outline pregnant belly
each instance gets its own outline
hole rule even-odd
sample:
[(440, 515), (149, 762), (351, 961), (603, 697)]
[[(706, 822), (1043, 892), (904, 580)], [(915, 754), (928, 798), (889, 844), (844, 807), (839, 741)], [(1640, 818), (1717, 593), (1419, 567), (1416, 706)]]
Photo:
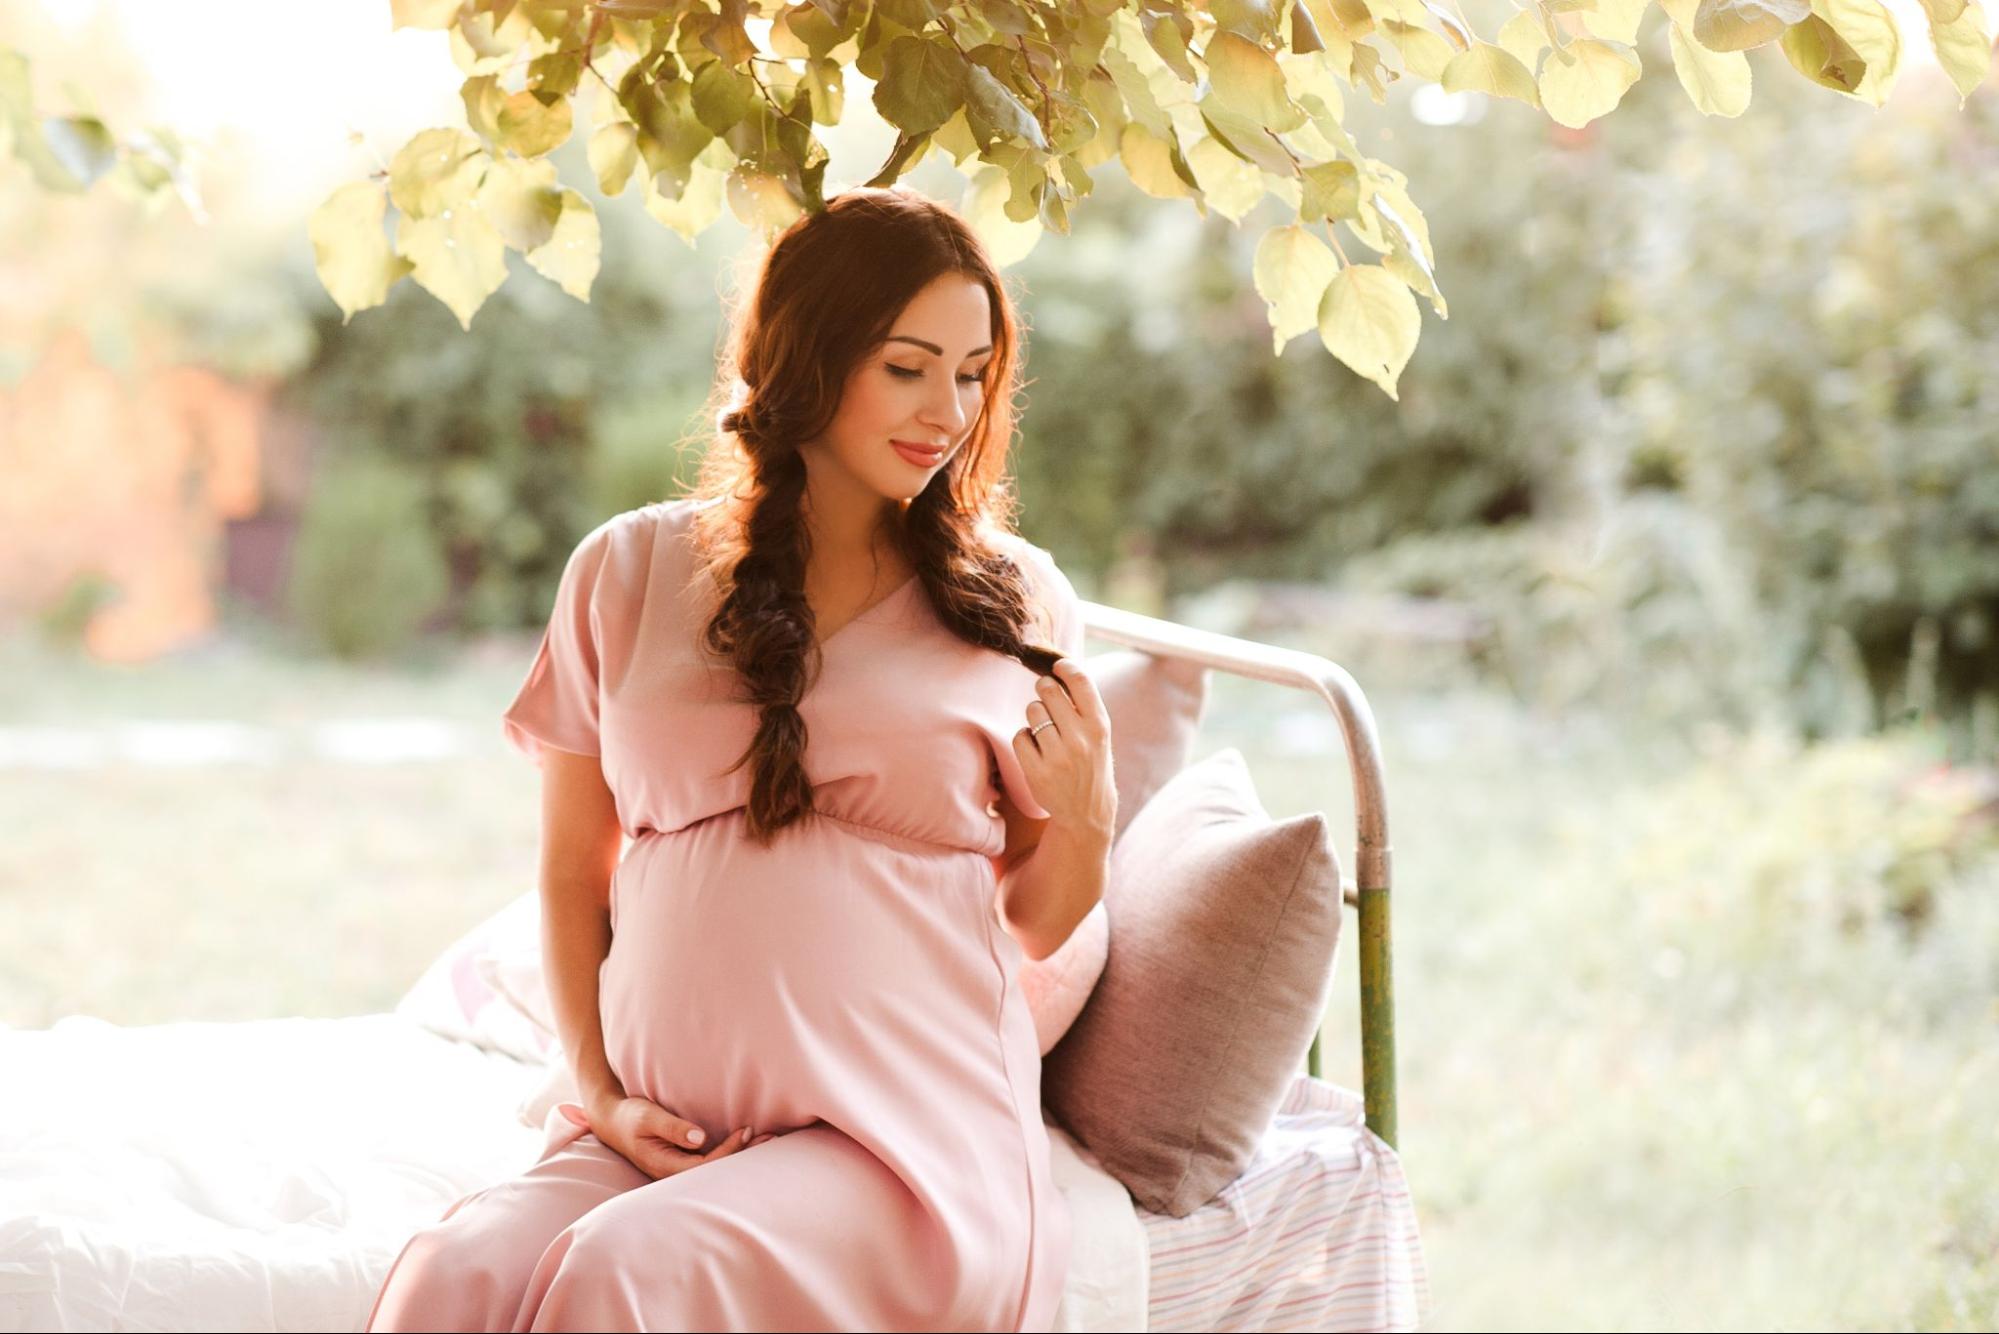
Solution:
[(999, 1059), (995, 1033), (1007, 974), (1018, 966), (1018, 950), (992, 917), (992, 869), (981, 853), (867, 833), (832, 817), (812, 816), (764, 848), (745, 836), (739, 810), (634, 843), (612, 883), (613, 940), (600, 975), (600, 1004), (608, 1061), (628, 1092), (651, 1098), (717, 1136), (744, 1124), (781, 1132), (821, 1120), (840, 1125), (842, 1108), (893, 1095), (901, 1084), (914, 1096), (940, 1075), (981, 1083)]

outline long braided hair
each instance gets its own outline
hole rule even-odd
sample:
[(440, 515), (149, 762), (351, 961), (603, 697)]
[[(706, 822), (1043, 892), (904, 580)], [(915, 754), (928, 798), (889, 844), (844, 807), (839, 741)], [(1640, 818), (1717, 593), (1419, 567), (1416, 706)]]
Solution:
[(964, 443), (915, 498), (903, 503), (895, 536), (943, 624), (966, 642), (1015, 657), (1038, 672), (1050, 671), (1054, 658), (1044, 607), (1038, 630), (1029, 627), (1038, 610), (1027, 575), (995, 538), (1013, 531), (1013, 494), (1005, 476), (1020, 385), (1019, 322), (1002, 281), (975, 233), (948, 207), (905, 188), (860, 187), (841, 193), (788, 227), (761, 257), (748, 298), (735, 309), (708, 409), (717, 427), (699, 471), (694, 519), (697, 557), (723, 594), (703, 635), (708, 649), (731, 663), (759, 720), (752, 742), (728, 771), (752, 765), (746, 832), (764, 845), (815, 809), (803, 761), (808, 733), (798, 706), (821, 665), (804, 586), (810, 543), (801, 511), (808, 473), (797, 443), (814, 439), (833, 421), (848, 373), (880, 343), (910, 300), (941, 274), (961, 273), (986, 287), (992, 314), (992, 343), (980, 412)]

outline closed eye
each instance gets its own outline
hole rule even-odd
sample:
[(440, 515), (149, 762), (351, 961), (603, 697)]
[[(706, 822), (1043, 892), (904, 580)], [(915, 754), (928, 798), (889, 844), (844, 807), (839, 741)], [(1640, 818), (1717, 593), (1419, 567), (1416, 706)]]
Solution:
[[(896, 376), (907, 379), (920, 378), (925, 373), (921, 370), (890, 365), (886, 368)], [(967, 375), (958, 376), (960, 383), (982, 383), (984, 371), (980, 371)]]

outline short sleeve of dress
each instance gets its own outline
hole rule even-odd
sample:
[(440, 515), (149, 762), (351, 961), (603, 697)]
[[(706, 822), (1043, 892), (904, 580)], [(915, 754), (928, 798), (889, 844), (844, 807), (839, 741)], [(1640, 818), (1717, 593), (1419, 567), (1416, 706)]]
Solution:
[(599, 755), (599, 623), (595, 595), (605, 565), (612, 525), (607, 522), (585, 536), (572, 552), (561, 575), (550, 618), (529, 671), (514, 700), (501, 715), (507, 740), (541, 767), (544, 747), (585, 755)]
[[(1085, 625), (1080, 598), (1070, 580), (1046, 550), (1023, 543), (1025, 550), (1022, 560), (1040, 621), (1029, 629), (1030, 638), (1047, 632), (1041, 626), (1052, 628), (1052, 646), (1067, 657), (1081, 662), (1084, 653)], [(1009, 737), (1006, 744), (995, 747), (995, 783), (1003, 788), (1015, 808), (1031, 819), (1047, 819), (1051, 814), (1034, 799)], [(1035, 697), (1033, 673), (1023, 673), (1025, 691), (1013, 716), (1024, 719), (1026, 705)]]

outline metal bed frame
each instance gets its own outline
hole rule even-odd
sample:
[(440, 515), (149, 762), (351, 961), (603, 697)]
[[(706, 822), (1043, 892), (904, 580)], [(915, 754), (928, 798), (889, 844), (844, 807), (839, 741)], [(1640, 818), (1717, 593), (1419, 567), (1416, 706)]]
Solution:
[[(1358, 916), (1361, 1050), (1366, 1123), (1390, 1147), (1396, 1146), (1396, 1082), (1390, 930), (1391, 861), (1382, 763), (1372, 712), (1360, 687), (1346, 670), (1321, 656), (1203, 630), (1087, 600), (1080, 601), (1088, 635), (1158, 657), (1201, 664), (1206, 668), (1306, 691), (1331, 708), (1341, 729), (1355, 799), (1356, 833), (1354, 874), (1342, 876), (1342, 898)], [(1321, 1033), (1316, 1031), (1306, 1057), (1307, 1073), (1322, 1076)]]

